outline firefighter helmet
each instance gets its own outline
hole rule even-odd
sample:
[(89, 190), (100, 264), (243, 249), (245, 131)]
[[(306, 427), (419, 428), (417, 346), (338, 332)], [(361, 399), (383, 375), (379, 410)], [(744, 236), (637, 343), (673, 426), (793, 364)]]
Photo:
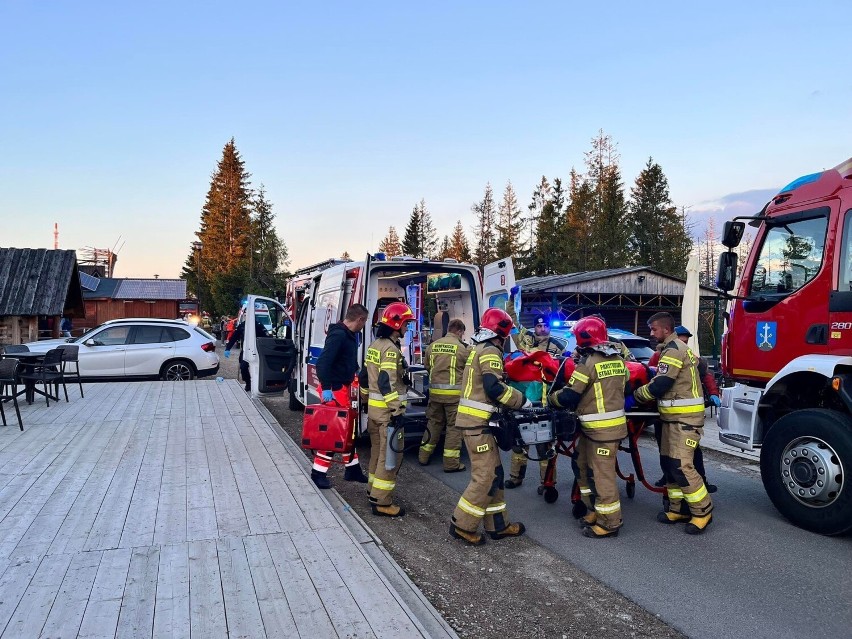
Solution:
[(472, 338), (477, 342), (482, 342), (497, 337), (504, 339), (508, 337), (513, 326), (512, 318), (504, 310), (496, 308), (488, 308), (481, 317), (480, 327)]
[(410, 306), (402, 302), (395, 302), (388, 305), (383, 311), (378, 323), (383, 324), (396, 331), (402, 331), (406, 323), (415, 320), (415, 316)]
[(589, 316), (580, 320), (573, 326), (572, 330), (576, 338), (578, 347), (591, 347), (599, 345), (608, 341), (607, 327), (604, 320), (598, 316)]

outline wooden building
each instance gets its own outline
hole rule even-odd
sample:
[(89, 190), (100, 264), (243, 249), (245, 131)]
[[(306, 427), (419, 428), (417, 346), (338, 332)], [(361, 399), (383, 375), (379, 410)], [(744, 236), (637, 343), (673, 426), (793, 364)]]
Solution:
[[(680, 321), (685, 281), (643, 266), (526, 278), (518, 281), (522, 289), (522, 303), (521, 322), (528, 327), (536, 314), (545, 313), (559, 319), (574, 320), (595, 313), (602, 314), (609, 326), (647, 336), (647, 320), (653, 314), (662, 311), (671, 312)], [(703, 347), (708, 353), (720, 338), (720, 324), (721, 310), (719, 292), (713, 288), (700, 286), (701, 296), (699, 336)]]
[(60, 336), (60, 321), (62, 316), (69, 316), (76, 322), (86, 317), (79, 277), (75, 250), (60, 250), (0, 248), (0, 344), (19, 344), (43, 338)]
[(74, 324), (74, 334), (78, 335), (78, 329), (86, 329), (95, 327), (108, 320), (124, 318), (154, 318), (173, 319), (178, 317), (181, 305), (187, 301), (187, 285), (185, 280), (177, 279), (136, 279), (98, 278), (82, 273), (81, 278), (86, 311), (86, 318), (84, 322)]

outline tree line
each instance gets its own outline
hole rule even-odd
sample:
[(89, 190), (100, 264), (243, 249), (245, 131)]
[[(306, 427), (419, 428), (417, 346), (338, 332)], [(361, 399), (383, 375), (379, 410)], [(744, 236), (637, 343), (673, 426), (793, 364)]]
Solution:
[(693, 249), (692, 227), (684, 208), (678, 209), (671, 200), (668, 181), (660, 165), (650, 158), (635, 180), (628, 197), (622, 178), (617, 147), (610, 136), (599, 130), (584, 158), (585, 172), (572, 168), (566, 180), (557, 177), (550, 181), (545, 175), (535, 187), (525, 213), (521, 207), (511, 180), (504, 188), (500, 202), (496, 201), (491, 183), (486, 184), (482, 199), (471, 205), (473, 242), (469, 241), (462, 220), (458, 220), (451, 233), (439, 238), (424, 199), (415, 204), (401, 240), (395, 227), (391, 226), (377, 248), (389, 256), (408, 255), (413, 257), (443, 259), (451, 258), (483, 265), (500, 257), (513, 256), (519, 277), (545, 275), (645, 265), (676, 277), (684, 277), (686, 264)]
[(201, 213), (199, 230), (195, 233), (197, 240), (192, 242), (181, 275), (187, 282), (188, 290), (198, 298), (202, 309), (207, 311), (214, 317), (235, 314), (244, 296), (249, 292), (268, 295), (283, 289), (287, 274), (284, 270), (288, 260), (288, 250), (276, 231), (272, 202), (268, 199), (263, 183), (256, 189), (252, 188), (249, 174), (232, 138), (225, 146), (221, 158), (213, 175)]

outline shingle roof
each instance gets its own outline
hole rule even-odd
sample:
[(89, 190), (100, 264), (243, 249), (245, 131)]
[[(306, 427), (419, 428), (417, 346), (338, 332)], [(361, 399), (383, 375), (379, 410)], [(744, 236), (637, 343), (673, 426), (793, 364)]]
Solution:
[[(517, 282), (527, 292), (540, 292), (548, 289), (569, 286), (573, 284), (619, 276), (636, 272), (646, 272), (675, 281), (685, 283), (684, 279), (665, 274), (645, 266), (627, 267), (594, 271), (586, 271), (561, 275), (535, 276), (522, 279)], [(710, 292), (717, 292), (713, 288), (701, 285), (701, 289)]]
[(177, 279), (122, 279), (113, 297), (117, 299), (139, 299), (162, 300), (185, 300), (187, 296), (187, 284), (185, 280)]
[(71, 250), (24, 249), (10, 248), (0, 248), (0, 316), (60, 316), (69, 308), (75, 308), (82, 314), (82, 297), (77, 269), (76, 251)]

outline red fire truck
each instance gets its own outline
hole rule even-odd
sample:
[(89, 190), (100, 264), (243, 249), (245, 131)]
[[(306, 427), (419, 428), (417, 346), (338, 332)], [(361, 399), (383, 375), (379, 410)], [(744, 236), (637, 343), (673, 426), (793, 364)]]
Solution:
[[(737, 218), (725, 224), (723, 243), (729, 250), (721, 255), (716, 284), (724, 291), (736, 290), (726, 316), (727, 332), (722, 341), (722, 372), (736, 384), (724, 390), (719, 416), (720, 438), (724, 443), (747, 450), (760, 449), (761, 475), (766, 492), (777, 509), (795, 525), (823, 534), (834, 535), (852, 531), (852, 159), (832, 169), (801, 177), (782, 189), (755, 218)], [(731, 250), (740, 244), (747, 222), (758, 230), (736, 287), (737, 255)]]

